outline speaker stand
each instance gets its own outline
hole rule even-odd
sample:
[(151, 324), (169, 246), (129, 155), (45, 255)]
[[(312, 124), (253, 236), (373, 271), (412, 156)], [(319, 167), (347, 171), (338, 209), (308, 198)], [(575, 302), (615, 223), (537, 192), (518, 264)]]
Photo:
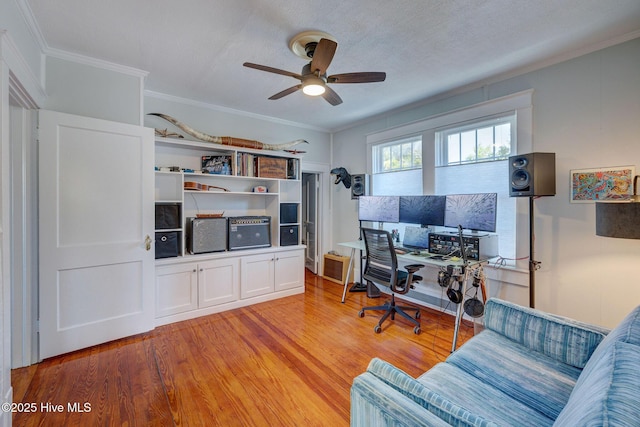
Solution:
[(529, 254), (530, 252), (529, 261), (529, 302), (530, 308), (535, 308), (535, 271), (539, 269), (541, 263), (534, 258), (535, 239), (534, 226), (534, 198), (532, 195), (529, 199)]

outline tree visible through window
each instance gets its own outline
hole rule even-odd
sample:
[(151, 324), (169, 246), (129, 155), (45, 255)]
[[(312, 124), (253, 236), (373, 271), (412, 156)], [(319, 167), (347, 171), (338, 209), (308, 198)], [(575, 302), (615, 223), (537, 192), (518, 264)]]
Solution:
[(480, 162), (485, 161), (503, 160), (508, 158), (511, 152), (511, 140), (513, 120), (513, 115), (497, 118), (478, 124), (448, 130), (441, 133), (442, 141), (444, 145), (442, 152), (445, 157), (440, 161), (440, 166)]
[(377, 146), (374, 154), (375, 158), (374, 164), (377, 165), (373, 173), (380, 173), (422, 168), (422, 141), (420, 137), (414, 137), (382, 145)]

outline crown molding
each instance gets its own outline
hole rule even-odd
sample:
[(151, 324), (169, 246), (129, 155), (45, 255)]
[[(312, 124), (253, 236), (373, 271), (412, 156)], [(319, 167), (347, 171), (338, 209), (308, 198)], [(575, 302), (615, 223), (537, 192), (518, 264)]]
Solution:
[(37, 76), (33, 72), (20, 52), (16, 44), (6, 30), (0, 30), (0, 59), (6, 63), (10, 72), (10, 81), (12, 86), (17, 92), (22, 100), (28, 105), (33, 106), (42, 106), (47, 97), (47, 95)]
[(94, 58), (87, 56), (53, 48), (45, 48), (44, 54), (51, 57), (93, 67), (116, 72), (135, 77), (142, 78), (147, 77), (149, 73), (146, 71), (132, 67)]
[(272, 117), (243, 111), (204, 102), (148, 90), (144, 90), (144, 96), (182, 104), (205, 109), (261, 120), (273, 123), (327, 133), (331, 132), (327, 129)]

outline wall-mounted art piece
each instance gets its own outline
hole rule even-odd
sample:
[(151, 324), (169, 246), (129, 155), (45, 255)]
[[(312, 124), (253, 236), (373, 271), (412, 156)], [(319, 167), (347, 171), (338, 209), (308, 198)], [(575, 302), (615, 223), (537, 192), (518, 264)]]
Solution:
[(633, 178), (635, 174), (635, 166), (622, 166), (620, 167), (613, 167), (589, 169), (578, 169), (570, 171), (571, 188), (570, 199), (571, 203), (592, 203), (598, 201), (612, 201), (629, 199), (633, 194)]

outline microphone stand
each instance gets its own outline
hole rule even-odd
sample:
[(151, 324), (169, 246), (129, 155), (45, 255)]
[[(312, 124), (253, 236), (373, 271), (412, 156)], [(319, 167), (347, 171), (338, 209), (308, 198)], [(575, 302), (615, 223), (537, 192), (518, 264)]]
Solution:
[(456, 348), (458, 335), (459, 331), (460, 322), (462, 318), (464, 297), (466, 290), (466, 284), (468, 277), (468, 262), (466, 253), (466, 249), (464, 244), (463, 229), (460, 224), (458, 227), (458, 234), (460, 245), (460, 249), (461, 255), (463, 262), (463, 270), (462, 272), (463, 282), (461, 290), (463, 297), (459, 304), (457, 308), (454, 329), (454, 333), (451, 352), (452, 354)]

